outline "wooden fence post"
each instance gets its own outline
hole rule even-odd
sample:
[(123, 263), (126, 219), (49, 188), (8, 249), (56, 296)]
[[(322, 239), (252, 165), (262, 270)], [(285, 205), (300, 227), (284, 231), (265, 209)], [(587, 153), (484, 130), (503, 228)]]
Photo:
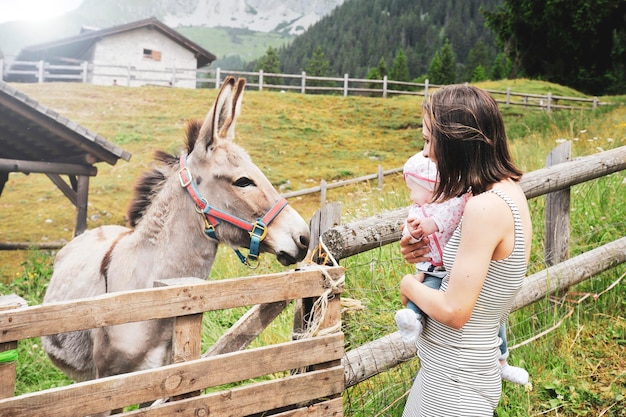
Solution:
[(77, 236), (83, 233), (86, 229), (86, 222), (88, 206), (89, 177), (85, 175), (79, 175), (77, 179), (76, 202), (77, 213), (76, 222), (76, 227), (74, 232), (74, 236)]
[(305, 94), (306, 88), (306, 72), (304, 71), (302, 71), (301, 88), (301, 94)]
[(216, 70), (215, 85), (215, 89), (219, 89), (220, 85), (220, 80), (221, 76), (220, 72), (220, 68), (218, 67)]
[(262, 91), (263, 89), (263, 71), (261, 68), (259, 71), (259, 82), (258, 91)]
[[(201, 353), (202, 313), (175, 317), (175, 321), (172, 343), (172, 363), (178, 363), (201, 358)], [(188, 285), (205, 282), (205, 280), (198, 278), (182, 278), (174, 280), (160, 280), (154, 282), (154, 287), (162, 287), (172, 285)], [(200, 395), (201, 391), (195, 391), (183, 395), (171, 397), (174, 401)]]
[(315, 212), (309, 223), (310, 235), (309, 252), (313, 254), (312, 261), (318, 264), (326, 264), (320, 258), (318, 253), (315, 252), (319, 245), (322, 234), (331, 228), (341, 224), (341, 202), (331, 202)]
[(43, 60), (42, 60), (38, 62), (38, 67), (37, 65), (38, 71), (38, 81), (39, 83), (43, 83), (44, 81), (44, 68), (45, 64)]
[(384, 174), (383, 169), (381, 165), (378, 165), (378, 190), (382, 190), (383, 186), (383, 182)]
[[(570, 223), (569, 219), (570, 201), (570, 187), (562, 190), (549, 193), (546, 195), (545, 210), (545, 251), (544, 255), (547, 266), (555, 265), (569, 258), (569, 235)], [(562, 143), (552, 150), (546, 159), (546, 167), (569, 161), (571, 156), (571, 142), (567, 141)]]
[(547, 97), (547, 112), (550, 112), (551, 110), (552, 99), (552, 95), (551, 92), (548, 92)]
[(429, 92), (428, 93), (429, 87), (429, 81), (427, 78), (424, 82), (424, 100), (427, 100)]
[(89, 62), (88, 61), (84, 61), (82, 64), (82, 79), (83, 83), (87, 83), (88, 81)]
[(382, 97), (385, 98), (387, 97), (387, 90), (388, 78), (386, 74), (383, 79), (383, 88)]
[(344, 89), (343, 96), (346, 97), (348, 96), (348, 90), (349, 82), (348, 73), (345, 73), (344, 76)]
[[(0, 399), (13, 397), (15, 393), (16, 372), (17, 350), (17, 341), (0, 343), (0, 382)], [(9, 295), (0, 296), (0, 311), (5, 310), (11, 310), (28, 306), (26, 301), (14, 294)]]

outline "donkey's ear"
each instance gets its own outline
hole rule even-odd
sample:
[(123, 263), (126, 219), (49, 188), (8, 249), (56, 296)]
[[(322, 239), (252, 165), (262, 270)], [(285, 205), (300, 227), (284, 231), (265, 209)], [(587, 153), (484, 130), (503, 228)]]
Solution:
[(237, 119), (240, 114), (242, 105), (243, 93), (245, 88), (246, 80), (243, 78), (241, 78), (236, 81), (236, 84), (232, 93), (231, 106), (232, 106), (231, 113), (232, 117), (221, 127), (220, 132), (220, 137), (224, 137), (230, 140), (234, 140), (235, 136), (235, 127)]
[(200, 129), (198, 137), (199, 145), (207, 149), (217, 144), (221, 140), (230, 140), (234, 139), (234, 130), (236, 118), (240, 113), (242, 94), (245, 84), (245, 79), (240, 79), (236, 82), (234, 77), (229, 76), (225, 80), (216, 98), (216, 101), (207, 115)]

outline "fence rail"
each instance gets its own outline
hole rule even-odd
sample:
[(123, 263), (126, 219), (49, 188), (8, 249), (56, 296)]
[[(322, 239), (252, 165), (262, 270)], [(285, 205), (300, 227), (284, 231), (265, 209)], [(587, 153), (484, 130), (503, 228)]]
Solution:
[[(304, 71), (300, 74), (289, 74), (226, 70), (219, 68), (186, 68), (143, 69), (132, 65), (107, 65), (84, 62), (75, 64), (55, 65), (42, 61), (15, 61), (8, 65), (0, 59), (0, 79), (20, 82), (38, 82), (71, 81), (87, 83), (96, 78), (105, 85), (130, 85), (151, 84), (165, 86), (194, 86), (198, 88), (219, 88), (224, 78), (229, 75), (247, 78), (249, 88), (255, 88), (259, 90), (298, 91), (303, 94), (312, 93), (325, 93), (347, 95), (363, 95), (385, 97), (393, 95), (411, 95), (428, 97), (430, 90), (442, 87), (442, 85), (430, 84), (428, 79), (423, 83), (418, 83), (390, 80), (385, 76), (382, 80), (351, 78), (346, 74), (342, 77), (323, 77), (307, 75)], [(506, 91), (486, 90), (501, 104), (531, 108), (537, 108), (547, 111), (558, 109), (595, 109), (599, 106), (612, 104), (607, 102), (600, 102), (597, 97), (589, 98), (559, 96), (549, 93), (545, 95), (519, 92), (514, 92), (508, 87)]]

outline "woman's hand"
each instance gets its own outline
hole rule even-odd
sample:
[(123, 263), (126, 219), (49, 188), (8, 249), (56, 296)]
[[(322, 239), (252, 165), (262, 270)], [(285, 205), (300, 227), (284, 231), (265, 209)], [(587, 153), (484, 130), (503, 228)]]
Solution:
[(423, 237), (420, 241), (415, 243), (411, 243), (412, 237), (410, 234), (405, 234), (400, 240), (400, 250), (402, 255), (406, 261), (412, 264), (419, 262), (426, 261), (430, 261), (430, 258), (425, 256), (429, 251), (428, 245), (429, 241), (428, 237)]

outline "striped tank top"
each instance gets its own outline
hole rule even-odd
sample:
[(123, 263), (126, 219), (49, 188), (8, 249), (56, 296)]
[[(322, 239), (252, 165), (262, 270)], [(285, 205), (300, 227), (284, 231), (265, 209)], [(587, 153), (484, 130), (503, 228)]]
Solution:
[[(428, 318), (417, 343), (421, 367), (406, 403), (403, 417), (415, 417), (438, 416), (454, 417), (481, 416), (492, 417), (501, 395), (501, 380), (498, 361), (501, 341), (497, 331), (506, 320), (515, 297), (521, 287), (526, 274), (527, 267), (524, 236), (520, 214), (516, 205), (504, 192), (495, 188), (487, 192), (495, 193), (510, 206), (515, 226), (515, 242), (511, 253), (506, 259), (491, 261), (484, 283), (469, 321), (459, 330), (450, 327)], [(443, 259), (446, 270), (450, 271), (460, 244), (462, 220), (445, 248)], [(449, 275), (443, 279), (440, 291), (446, 291), (449, 284)]]

